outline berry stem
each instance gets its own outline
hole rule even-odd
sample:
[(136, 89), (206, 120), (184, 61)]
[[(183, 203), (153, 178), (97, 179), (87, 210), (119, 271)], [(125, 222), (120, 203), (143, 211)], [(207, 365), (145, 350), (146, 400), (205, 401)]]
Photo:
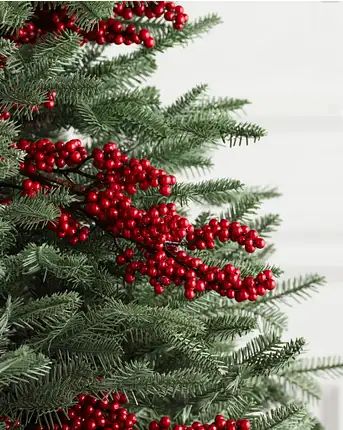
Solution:
[(14, 185), (16, 184), (11, 184), (1, 181), (0, 183), (0, 187), (6, 188), (17, 189), (22, 190), (22, 186)]

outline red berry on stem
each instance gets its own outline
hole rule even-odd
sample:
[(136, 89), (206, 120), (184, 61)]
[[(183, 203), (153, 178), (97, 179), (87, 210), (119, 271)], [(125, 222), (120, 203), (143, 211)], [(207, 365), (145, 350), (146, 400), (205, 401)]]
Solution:
[(166, 13), (165, 11), (164, 17), (166, 21), (173, 21), (175, 17), (175, 13), (172, 11), (167, 11)]
[(245, 419), (241, 419), (237, 421), (237, 430), (251, 430), (251, 426), (249, 420)]
[(159, 423), (162, 428), (165, 429), (169, 428), (170, 424), (171, 426), (171, 421), (170, 417), (166, 416), (164, 416), (160, 419)]
[(147, 48), (153, 48), (155, 45), (155, 41), (153, 37), (149, 37), (145, 39), (144, 40), (144, 46)]

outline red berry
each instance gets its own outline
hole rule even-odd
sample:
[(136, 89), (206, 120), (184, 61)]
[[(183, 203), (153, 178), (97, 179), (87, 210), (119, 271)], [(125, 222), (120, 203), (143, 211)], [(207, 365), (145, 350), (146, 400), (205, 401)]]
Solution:
[(159, 423), (161, 428), (162, 427), (164, 429), (170, 428), (168, 427), (171, 425), (171, 421), (170, 417), (166, 416), (164, 416), (160, 419)]
[(255, 247), (260, 249), (265, 247), (265, 242), (263, 238), (257, 237), (259, 238), (254, 239), (254, 245)]
[(118, 45), (123, 44), (124, 42), (124, 38), (121, 34), (117, 34), (114, 39), (114, 43)]
[(164, 17), (166, 21), (173, 21), (174, 17), (175, 17), (175, 13), (172, 11), (167, 11), (166, 13), (165, 11)]
[(239, 420), (238, 420), (236, 424), (237, 424), (237, 430), (251, 430), (251, 426), (249, 420), (245, 419), (241, 419)]
[(236, 421), (232, 419), (228, 419), (230, 420), (227, 420), (226, 426), (226, 430), (235, 430), (237, 429), (236, 425)]
[(149, 37), (144, 40), (144, 46), (147, 48), (153, 48), (155, 45), (155, 41), (153, 37)]
[(149, 430), (160, 430), (160, 426), (158, 422), (156, 421), (151, 421), (149, 424)]
[(8, 120), (11, 116), (10, 112), (6, 111), (5, 111), (1, 113), (0, 116), (0, 120)]
[(84, 426), (85, 430), (95, 430), (97, 426), (97, 424), (95, 420), (93, 419), (87, 419), (84, 424)]
[(166, 9), (169, 10), (175, 10), (176, 8), (176, 6), (174, 2), (167, 2), (165, 5)]
[(139, 36), (142, 41), (144, 41), (149, 38), (151, 37), (150, 34), (149, 30), (145, 28), (144, 28), (139, 31)]
[(271, 290), (275, 289), (276, 285), (276, 282), (272, 279), (267, 279), (265, 283), (262, 285), (264, 285), (266, 289)]
[(171, 188), (168, 186), (164, 186), (160, 187), (159, 191), (161, 195), (168, 197), (171, 193)]
[(55, 105), (55, 104), (54, 100), (49, 100), (43, 103), (43, 105), (48, 109), (53, 109)]
[(133, 10), (131, 8), (125, 7), (123, 11), (121, 15), (122, 15), (122, 17), (126, 20), (131, 20), (133, 17)]
[(126, 274), (124, 278), (127, 283), (133, 283), (135, 280), (136, 279), (134, 275), (127, 273), (129, 274)]

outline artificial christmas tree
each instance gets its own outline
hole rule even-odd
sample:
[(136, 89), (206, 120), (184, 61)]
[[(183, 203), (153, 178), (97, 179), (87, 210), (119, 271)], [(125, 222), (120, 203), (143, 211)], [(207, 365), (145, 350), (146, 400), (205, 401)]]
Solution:
[[(266, 238), (280, 222), (276, 215), (255, 216), (262, 200), (278, 195), (273, 189), (249, 189), (234, 179), (210, 180), (199, 183), (181, 183), (177, 178), (179, 171), (211, 167), (210, 150), (223, 141), (230, 146), (262, 138), (264, 130), (256, 125), (238, 122), (233, 114), (248, 101), (224, 98), (215, 100), (206, 98), (206, 86), (195, 87), (170, 106), (162, 106), (157, 89), (141, 84), (156, 69), (155, 54), (200, 35), (220, 21), (215, 15), (191, 22), (182, 6), (167, 2), (1, 2), (0, 127), (0, 199), (1, 304), (0, 325), (0, 411), (2, 425), (7, 428), (82, 430), (148, 428), (152, 430), (207, 430), (320, 429), (320, 425), (303, 404), (311, 397), (318, 397), (319, 390), (315, 377), (318, 373), (340, 374), (343, 362), (331, 359), (313, 360), (298, 359), (304, 345), (302, 338), (287, 342), (280, 340), (287, 321), (277, 306), (280, 300), (303, 297), (323, 283), (323, 277), (314, 274), (292, 281), (274, 280), (282, 274), (279, 268), (266, 263), (274, 248)], [(106, 44), (143, 44), (139, 49), (110, 59), (104, 55)], [(204, 205), (204, 211), (193, 221), (188, 213), (192, 202)], [(222, 215), (209, 212), (208, 206), (222, 207)]]

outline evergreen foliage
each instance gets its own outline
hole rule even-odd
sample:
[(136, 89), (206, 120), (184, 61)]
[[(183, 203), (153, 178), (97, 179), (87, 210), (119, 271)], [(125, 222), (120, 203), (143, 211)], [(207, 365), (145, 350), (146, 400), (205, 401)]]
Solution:
[[(152, 163), (171, 172), (194, 172), (211, 167), (211, 151), (221, 145), (228, 147), (256, 141), (265, 135), (265, 130), (258, 125), (239, 122), (235, 112), (248, 104), (248, 100), (208, 97), (207, 85), (196, 86), (167, 107), (160, 100), (158, 89), (142, 85), (156, 69), (156, 54), (176, 45), (183, 45), (206, 32), (220, 21), (216, 14), (193, 21), (179, 33), (159, 22), (143, 24), (157, 34), (156, 47), (150, 50), (143, 48), (111, 58), (105, 57), (102, 46), (81, 45), (79, 36), (69, 32), (44, 37), (35, 45), (17, 46), (5, 39), (0, 38), (0, 55), (6, 58), (6, 67), (0, 70), (0, 105), (7, 110), (14, 102), (20, 106), (8, 121), (0, 121), (0, 195), (13, 197), (12, 204), (0, 206), (0, 415), (20, 418), (23, 424), (34, 421), (51, 424), (58, 408), (68, 409), (77, 394), (83, 392), (96, 393), (107, 390), (121, 390), (128, 394), (132, 410), (137, 411), (143, 425), (163, 414), (183, 423), (198, 419), (211, 420), (218, 412), (235, 419), (244, 416), (252, 419), (252, 429), (314, 430), (322, 427), (308, 412), (306, 401), (321, 396), (316, 376), (340, 376), (343, 371), (343, 359), (326, 357), (319, 359), (299, 358), (304, 348), (304, 339), (284, 341), (282, 336), (288, 322), (279, 304), (306, 299), (324, 283), (324, 278), (316, 274), (280, 282), (278, 288), (255, 303), (234, 303), (209, 292), (193, 302), (186, 302), (176, 287), (162, 296), (154, 296), (145, 280), (139, 278), (134, 285), (124, 285), (115, 259), (124, 243), (116, 243), (95, 225), (92, 231), (92, 241), (74, 248), (55, 238), (45, 226), (59, 215), (59, 207), (70, 207), (79, 198), (62, 185), (53, 193), (41, 193), (34, 199), (22, 196), (18, 190), (20, 181), (18, 165), (24, 155), (10, 146), (19, 137), (29, 138), (50, 137), (57, 140), (67, 133), (83, 138), (92, 148), (111, 139), (130, 155), (150, 159)], [(222, 215), (233, 221), (243, 221), (268, 237), (280, 223), (279, 215), (258, 213), (263, 201), (278, 195), (275, 189), (247, 187), (236, 179), (224, 179), (178, 183), (170, 197), (186, 214), (193, 204), (204, 209), (194, 222), (199, 225), (208, 221), (213, 214)], [(229, 242), (198, 254), (207, 262), (238, 264), (243, 273), (252, 274), (271, 267), (274, 273), (281, 276), (281, 269), (266, 262), (273, 251), (273, 244), (253, 256), (246, 256), (236, 244)], [(32, 15), (32, 2), (1, 2), (0, 7), (0, 29), (3, 35), (20, 27)], [(82, 27), (91, 28), (95, 22), (111, 13), (112, 2), (69, 2)], [(57, 90), (57, 104), (54, 110), (33, 113), (31, 107), (43, 103), (50, 90)], [(138, 194), (137, 201), (142, 207), (148, 207), (164, 199), (149, 191)], [(78, 172), (70, 172), (69, 180)]]

